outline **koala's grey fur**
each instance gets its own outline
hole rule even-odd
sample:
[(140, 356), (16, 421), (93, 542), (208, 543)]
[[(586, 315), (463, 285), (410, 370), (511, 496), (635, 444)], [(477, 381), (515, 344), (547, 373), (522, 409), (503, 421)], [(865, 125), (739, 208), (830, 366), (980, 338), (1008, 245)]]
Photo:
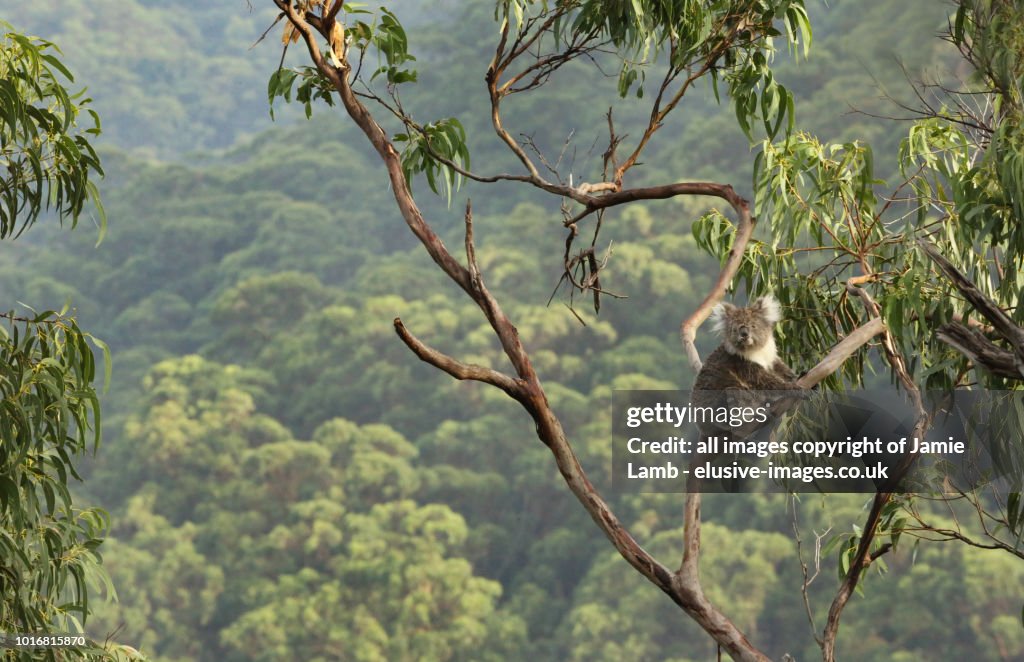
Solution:
[[(795, 381), (797, 376), (778, 356), (774, 336), (774, 325), (782, 318), (779, 304), (772, 295), (759, 297), (748, 307), (742, 308), (723, 302), (716, 307), (712, 315), (715, 330), (722, 336), (722, 343), (707, 358), (697, 376), (691, 396), (692, 404), (699, 407), (753, 407), (770, 406), (772, 420), (784, 413), (807, 394)], [(748, 439), (771, 430), (764, 422), (753, 422), (734, 427), (705, 421), (697, 424), (701, 436), (723, 435), (732, 439)], [(722, 479), (720, 486), (714, 480), (701, 486), (704, 490), (734, 492), (744, 490), (744, 481)], [(711, 456), (711, 461), (728, 463), (732, 460), (730, 456)], [(764, 394), (765, 391), (785, 391), (789, 394)], [(694, 457), (693, 464), (709, 458)], [(801, 391), (794, 399), (792, 391)]]
[(712, 315), (715, 330), (721, 334), (723, 340), (720, 346), (709, 355), (697, 377), (693, 391), (723, 391), (737, 389), (763, 391), (800, 390), (800, 386), (795, 383), (796, 375), (778, 356), (773, 332), (774, 326), (781, 318), (781, 312), (777, 300), (769, 294), (758, 299), (746, 309), (722, 302), (716, 307)]

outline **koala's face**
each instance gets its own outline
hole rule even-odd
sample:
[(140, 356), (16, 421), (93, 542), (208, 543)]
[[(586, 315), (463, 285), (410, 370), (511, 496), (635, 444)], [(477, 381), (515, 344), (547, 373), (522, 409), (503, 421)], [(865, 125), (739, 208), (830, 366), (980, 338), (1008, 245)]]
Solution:
[(781, 319), (781, 315), (778, 302), (770, 295), (757, 299), (750, 307), (742, 308), (724, 302), (718, 305), (712, 315), (715, 330), (721, 334), (726, 345), (732, 352), (743, 353), (758, 349), (766, 345), (772, 338), (774, 324)]

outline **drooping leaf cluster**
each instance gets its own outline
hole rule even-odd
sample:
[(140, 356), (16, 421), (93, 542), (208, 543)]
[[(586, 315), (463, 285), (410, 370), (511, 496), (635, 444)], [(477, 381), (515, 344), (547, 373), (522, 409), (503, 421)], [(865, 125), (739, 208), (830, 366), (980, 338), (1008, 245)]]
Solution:
[[(95, 205), (101, 227), (100, 240), (105, 230), (105, 218), (93, 177), (103, 175), (98, 156), (90, 142), (100, 131), (99, 116), (87, 105), (90, 99), (68, 91), (61, 78), (72, 84), (74, 78), (59, 58), (60, 52), (51, 42), (17, 33), (8, 23), (0, 21), (0, 29), (4, 32), (0, 45), (0, 160), (4, 173), (0, 181), (0, 239), (18, 236), (45, 211), (51, 210), (60, 217), (69, 219), (73, 228), (88, 203)], [(84, 110), (92, 126), (82, 129), (79, 124)]]

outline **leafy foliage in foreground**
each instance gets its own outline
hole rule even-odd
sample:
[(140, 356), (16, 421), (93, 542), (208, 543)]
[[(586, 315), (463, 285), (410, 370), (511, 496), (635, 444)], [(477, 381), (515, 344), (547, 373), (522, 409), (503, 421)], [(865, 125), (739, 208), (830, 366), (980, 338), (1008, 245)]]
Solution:
[[(109, 383), (109, 356), (104, 344), (81, 330), (66, 309), (19, 316), (12, 311), (0, 315), (0, 598), (0, 632), (30, 634), (79, 634), (90, 612), (89, 591), (99, 586), (112, 591), (97, 550), (110, 523), (104, 510), (75, 508), (70, 491), (72, 480), (81, 479), (74, 465), (88, 450), (99, 447), (101, 418), (98, 398), (93, 386), (97, 371), (92, 344), (103, 350)], [(75, 225), (88, 200), (98, 204), (97, 192), (90, 176), (103, 173), (88, 137), (77, 132), (76, 121), (86, 101), (77, 101), (60, 82), (61, 75), (70, 83), (71, 75), (56, 56), (53, 44), (7, 30), (0, 44), (0, 143), (5, 173), (0, 184), (0, 239), (17, 237), (48, 209)], [(91, 644), (66, 649), (70, 657), (105, 658), (105, 651)], [(21, 649), (16, 657), (56, 659), (55, 648), (37, 650)], [(84, 133), (96, 135), (99, 130), (98, 117), (90, 111), (95, 126)]]
[[(15, 33), (9, 24), (0, 20), (0, 30), (5, 30), (0, 47), (0, 149), (4, 172), (0, 185), (0, 239), (18, 236), (35, 222), (41, 212), (51, 209), (62, 218), (70, 218), (73, 227), (88, 202), (95, 206), (103, 223), (100, 240), (105, 229), (105, 220), (96, 187), (90, 176), (104, 175), (98, 157), (90, 141), (100, 133), (99, 115), (86, 105), (90, 101), (71, 94), (61, 82), (61, 76), (71, 84), (73, 78), (59, 58), (60, 51), (50, 42)], [(83, 130), (78, 127), (79, 115), (87, 111), (93, 126)]]

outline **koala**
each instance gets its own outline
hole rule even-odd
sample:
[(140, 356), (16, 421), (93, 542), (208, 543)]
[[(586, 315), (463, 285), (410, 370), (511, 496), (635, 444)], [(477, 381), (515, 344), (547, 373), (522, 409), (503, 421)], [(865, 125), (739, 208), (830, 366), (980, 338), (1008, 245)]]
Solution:
[[(758, 407), (770, 400), (773, 418), (783, 414), (808, 395), (796, 382), (797, 375), (778, 356), (773, 331), (774, 325), (782, 318), (778, 301), (770, 294), (755, 300), (748, 308), (741, 308), (725, 302), (719, 304), (712, 314), (713, 329), (722, 336), (722, 344), (708, 356), (696, 378), (692, 393), (692, 404), (699, 407)], [(698, 426), (703, 434), (726, 434), (735, 438), (750, 435), (764, 424), (753, 424), (730, 428), (706, 423)], [(764, 394), (764, 391), (789, 393)]]
[(779, 359), (773, 332), (774, 325), (782, 318), (778, 301), (771, 294), (758, 298), (750, 307), (742, 308), (724, 302), (719, 304), (712, 313), (713, 329), (722, 336), (722, 343), (706, 360), (696, 379), (693, 391), (725, 391), (735, 389), (765, 391), (801, 390), (796, 383), (796, 374)]
[[(695, 381), (691, 401), (697, 407), (722, 408), (771, 406), (770, 421), (754, 421), (733, 427), (721, 423), (705, 421), (697, 425), (702, 437), (723, 436), (733, 440), (754, 440), (772, 435), (772, 427), (769, 423), (796, 406), (808, 393), (795, 382), (797, 376), (778, 356), (774, 335), (774, 325), (782, 318), (779, 304), (773, 296), (767, 295), (755, 300), (747, 309), (721, 302), (712, 313), (713, 329), (723, 337), (720, 346), (709, 355)], [(723, 478), (720, 483), (704, 483), (702, 490), (731, 492), (744, 491), (745, 480)], [(731, 455), (713, 455), (702, 458), (694, 457), (694, 463), (706, 460), (726, 466), (738, 458)]]

